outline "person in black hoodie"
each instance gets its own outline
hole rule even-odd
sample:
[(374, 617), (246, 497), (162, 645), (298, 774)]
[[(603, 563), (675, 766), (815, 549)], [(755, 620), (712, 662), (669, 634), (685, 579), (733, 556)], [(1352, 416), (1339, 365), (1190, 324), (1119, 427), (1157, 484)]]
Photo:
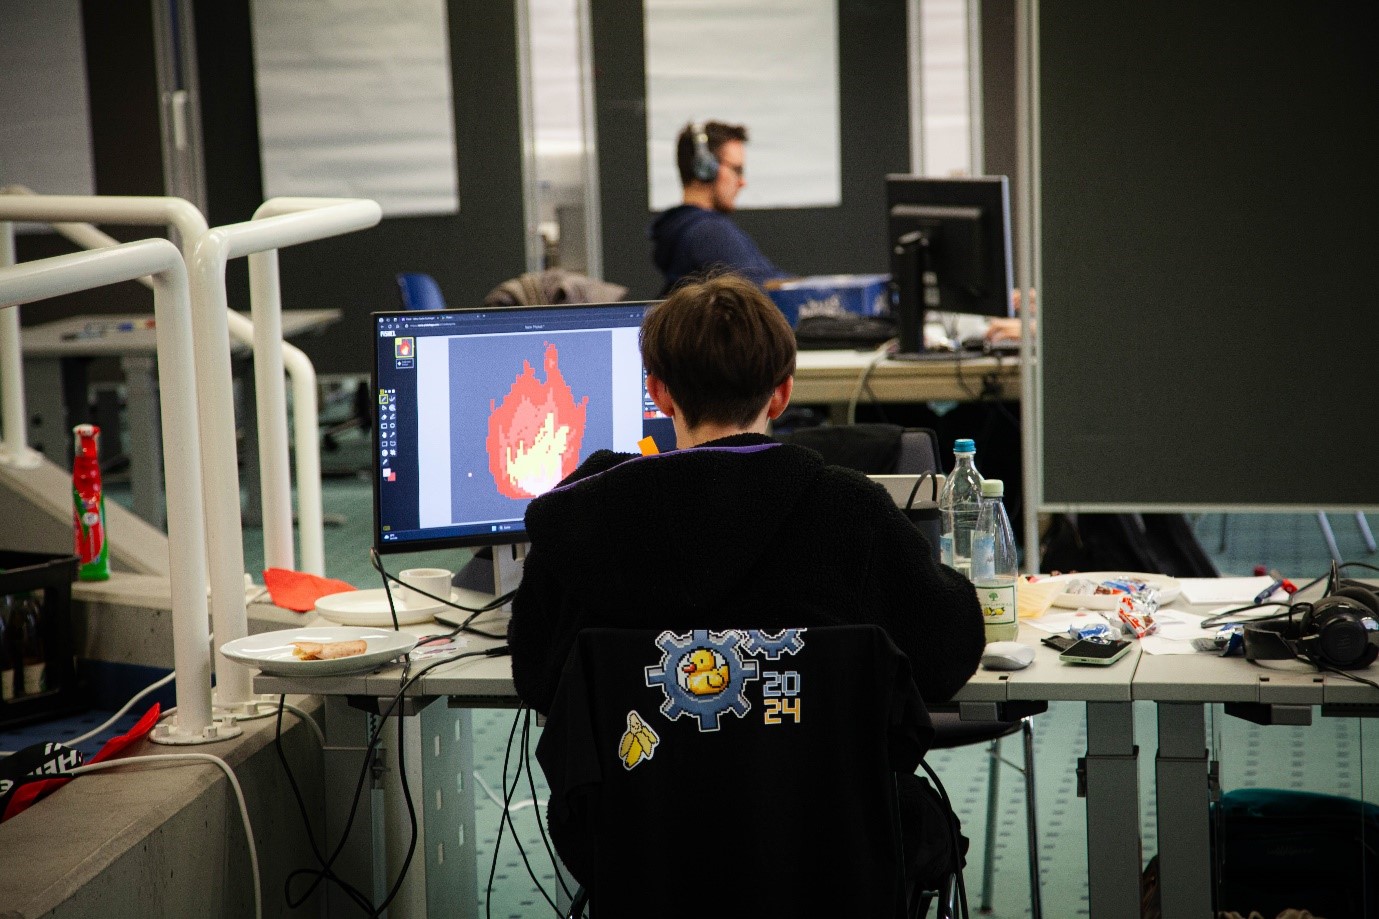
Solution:
[(688, 124), (679, 134), (676, 147), (677, 165), (683, 188), (683, 203), (660, 214), (647, 231), (653, 243), (653, 261), (666, 279), (660, 297), (666, 296), (682, 280), (712, 271), (733, 271), (764, 287), (772, 281), (789, 276), (765, 257), (754, 241), (729, 216), (735, 209), (736, 198), (745, 185), (745, 145), (748, 136), (744, 126), (711, 122)]
[[(795, 339), (781, 313), (753, 283), (726, 275), (684, 285), (649, 313), (643, 325), (641, 347), (650, 396), (675, 425), (678, 450), (648, 457), (598, 450), (556, 488), (530, 502), (526, 515), (529, 549), (509, 628), (514, 683), (521, 698), (540, 714), (548, 713), (576, 633), (591, 627), (676, 630), (752, 628), (775, 632), (785, 628), (854, 624), (878, 624), (910, 660), (915, 685), (926, 702), (946, 701), (975, 672), (984, 643), (982, 615), (971, 582), (934, 560), (929, 545), (881, 487), (855, 471), (827, 465), (815, 451), (775, 441), (764, 432), (790, 401), (795, 361)], [(915, 881), (934, 880), (956, 864), (944, 818), (947, 811), (923, 778), (900, 776), (902, 821)]]

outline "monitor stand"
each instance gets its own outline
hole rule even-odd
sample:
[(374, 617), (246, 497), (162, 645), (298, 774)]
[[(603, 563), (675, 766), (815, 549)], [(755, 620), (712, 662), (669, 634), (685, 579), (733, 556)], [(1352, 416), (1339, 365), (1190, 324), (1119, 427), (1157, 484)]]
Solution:
[(932, 242), (925, 233), (914, 231), (901, 236), (895, 245), (897, 275), (919, 280), (918, 286), (911, 284), (900, 284), (896, 304), (899, 346), (896, 352), (888, 355), (889, 359), (900, 361), (938, 361), (955, 359), (956, 352), (948, 350), (925, 350), (924, 345), (924, 330), (927, 313), (940, 307), (939, 282), (933, 265)]
[[(496, 597), (517, 587), (521, 579), (525, 554), (525, 544), (484, 547), (478, 550), (472, 559), (457, 572), (452, 579), (452, 586), (470, 594), (468, 598), (462, 597), (460, 601), (470, 606), (480, 606), (492, 601)], [(502, 609), (510, 609), (510, 604), (505, 604)]]

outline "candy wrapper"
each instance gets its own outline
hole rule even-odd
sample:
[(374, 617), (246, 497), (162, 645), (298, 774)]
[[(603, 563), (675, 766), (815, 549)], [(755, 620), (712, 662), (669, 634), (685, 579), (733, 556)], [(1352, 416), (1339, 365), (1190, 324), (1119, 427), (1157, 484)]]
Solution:
[(1156, 631), (1157, 625), (1153, 615), (1157, 608), (1157, 602), (1152, 597), (1150, 601), (1141, 600), (1128, 594), (1121, 598), (1116, 613), (1118, 619), (1124, 626), (1126, 631), (1133, 632), (1136, 638), (1141, 638)]
[(1105, 620), (1098, 616), (1099, 621), (1087, 622), (1069, 627), (1067, 634), (1071, 637), (1077, 639), (1086, 639), (1093, 638), (1110, 639), (1119, 638), (1122, 630), (1119, 621), (1113, 622)]

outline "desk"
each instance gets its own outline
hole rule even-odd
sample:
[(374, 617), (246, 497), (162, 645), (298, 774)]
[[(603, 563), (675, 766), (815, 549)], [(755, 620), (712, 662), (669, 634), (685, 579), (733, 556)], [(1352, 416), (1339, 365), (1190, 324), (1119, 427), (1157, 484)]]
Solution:
[(830, 403), (835, 424), (846, 421), (846, 406), (857, 392), (859, 380), (866, 375), (866, 387), (860, 395), (860, 402), (906, 403), (950, 400), (968, 402), (988, 398), (1018, 400), (1020, 396), (1020, 363), (1017, 357), (990, 357), (974, 354), (954, 354), (953, 359), (910, 361), (881, 360), (871, 367), (876, 352), (848, 350), (799, 351), (792, 400), (795, 404)]
[[(976, 718), (995, 718), (1010, 703), (1067, 700), (1087, 702), (1088, 742), (1083, 770), (1087, 792), (1088, 852), (1096, 852), (1095, 871), (1089, 863), (1089, 897), (1092, 916), (1138, 919), (1141, 863), (1136, 761), (1133, 739), (1132, 679), (1140, 652), (1138, 647), (1112, 667), (1074, 668), (1061, 665), (1053, 652), (1041, 647), (1030, 667), (1016, 672), (978, 671), (955, 698), (963, 715)], [(422, 677), (410, 692), (423, 712), (441, 696), (453, 707), (516, 707), (508, 658), (476, 658), (442, 664)], [(258, 674), (253, 681), (256, 693), (313, 693), (335, 698), (354, 697), (357, 706), (372, 698), (390, 698), (397, 693), (402, 668), (393, 665), (374, 673), (300, 680)], [(432, 871), (432, 858), (414, 860), (399, 900), (416, 904), (437, 899), (431, 888), (454, 881), (444, 874), (472, 870), (472, 864)], [(414, 799), (431, 801), (429, 789), (454, 789), (454, 773), (426, 774), (434, 759), (421, 738), (434, 736), (419, 719), (408, 719), (416, 739), (403, 742), (429, 753), (414, 778), (408, 769)], [(473, 794), (454, 805), (468, 810), (445, 819), (473, 825)], [(469, 915), (454, 909), (472, 909), (473, 896), (451, 898), (445, 914)], [(1034, 644), (1042, 634), (1025, 625), (1020, 639)], [(503, 617), (490, 616), (485, 630), (502, 631)], [(402, 857), (389, 848), (390, 874), (395, 873)], [(494, 643), (471, 637), (469, 648), (482, 648)], [(409, 629), (419, 633), (433, 632), (434, 624)], [(396, 832), (405, 852), (405, 833)], [(406, 813), (399, 797), (395, 812)], [(332, 736), (331, 748), (342, 743)]]
[[(96, 358), (118, 358), (126, 384), (133, 508), (138, 516), (161, 529), (164, 513), (161, 429), (156, 364), (156, 335), (151, 314), (114, 314), (76, 316), (23, 328), (22, 347), (26, 365), (26, 396), (30, 421), (28, 437), (54, 464), (70, 469), (71, 426), (90, 419), (86, 376), (89, 363)], [(284, 338), (322, 330), (340, 318), (339, 309), (283, 310), (282, 319)], [(256, 518), (259, 513), (257, 462), (249, 462), (243, 475), (250, 492), (248, 515)], [(253, 397), (244, 399), (246, 443), (253, 448), (258, 440)], [(232, 342), (232, 354), (237, 357), (236, 370), (250, 355), (249, 346)], [(106, 441), (102, 446), (107, 459), (119, 445)]]
[[(1343, 715), (1372, 715), (1379, 711), (1379, 691), (1346, 679), (1285, 662), (1251, 663), (1240, 657), (1222, 658), (1206, 654), (1187, 655), (1143, 655), (1134, 673), (1133, 698), (1155, 702), (1158, 716), (1158, 747), (1155, 764), (1161, 901), (1163, 916), (1209, 916), (1212, 903), (1209, 804), (1216, 790), (1212, 754), (1207, 742), (1206, 707), (1212, 703), (1224, 703), (1237, 715), (1266, 723), (1310, 725), (1313, 705), (1367, 705), (1369, 710), (1337, 711)], [(1203, 617), (1219, 606), (1174, 605)], [(1375, 671), (1360, 674), (1375, 680)]]

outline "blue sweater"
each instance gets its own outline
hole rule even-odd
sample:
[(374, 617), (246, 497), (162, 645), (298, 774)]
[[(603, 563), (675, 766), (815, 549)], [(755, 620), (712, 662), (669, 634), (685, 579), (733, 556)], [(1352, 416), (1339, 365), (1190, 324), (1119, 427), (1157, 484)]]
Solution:
[(667, 280), (660, 296), (665, 295), (685, 277), (715, 270), (732, 270), (762, 286), (769, 280), (788, 276), (765, 257), (754, 241), (725, 214), (691, 205), (683, 204), (663, 212), (651, 225), (648, 234), (653, 243), (653, 260)]

